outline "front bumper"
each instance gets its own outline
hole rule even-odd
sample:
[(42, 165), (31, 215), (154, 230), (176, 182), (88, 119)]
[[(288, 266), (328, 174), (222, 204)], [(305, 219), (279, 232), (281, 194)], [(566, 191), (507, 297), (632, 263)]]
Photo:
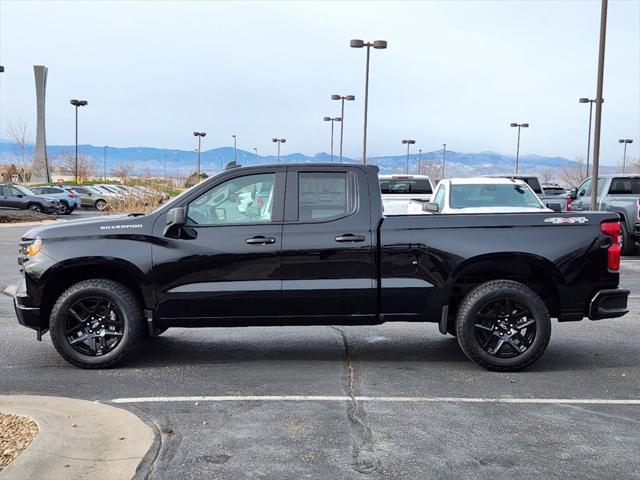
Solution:
[(16, 286), (16, 290), (14, 296), (14, 307), (18, 321), (23, 326), (37, 330), (39, 334), (43, 332), (40, 315), (40, 308), (38, 307), (31, 306), (31, 300), (27, 293), (25, 279), (21, 277)]
[(627, 303), (627, 299), (630, 293), (628, 289), (621, 288), (601, 290), (596, 293), (590, 302), (589, 307), (589, 319), (595, 320), (620, 317), (624, 315), (628, 312)]

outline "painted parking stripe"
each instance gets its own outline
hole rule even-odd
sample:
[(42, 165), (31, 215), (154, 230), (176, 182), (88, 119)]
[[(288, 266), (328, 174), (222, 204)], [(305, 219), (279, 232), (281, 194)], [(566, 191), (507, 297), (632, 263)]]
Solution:
[[(640, 399), (596, 399), (562, 398), (494, 398), (472, 397), (433, 397), (411, 396), (356, 396), (355, 401), (372, 402), (399, 403), (468, 403), (525, 404), (610, 405), (640, 405)], [(125, 404), (130, 403), (159, 403), (182, 402), (233, 402), (256, 401), (291, 402), (302, 402), (306, 401), (321, 402), (352, 401), (351, 397), (345, 396), (299, 395), (245, 395), (243, 396), (190, 396), (168, 397), (143, 397), (121, 398), (111, 399), (113, 403)]]

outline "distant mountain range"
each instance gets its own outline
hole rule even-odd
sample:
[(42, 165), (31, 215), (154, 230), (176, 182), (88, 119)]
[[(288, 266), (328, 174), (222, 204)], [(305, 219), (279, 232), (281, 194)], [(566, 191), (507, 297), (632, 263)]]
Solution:
[[(168, 175), (176, 175), (176, 165), (180, 176), (185, 176), (195, 171), (196, 159), (196, 152), (191, 151), (145, 147), (129, 147), (123, 148), (107, 147), (106, 152), (107, 171), (109, 172), (121, 162), (131, 163), (137, 173), (149, 173), (155, 175), (164, 175), (165, 163)], [(515, 168), (515, 156), (492, 152), (465, 153), (447, 150), (446, 155), (446, 176), (469, 176), (500, 173), (512, 173)], [(540, 174), (549, 168), (557, 176), (561, 165), (578, 165), (574, 161), (561, 157), (548, 157), (536, 155), (525, 155), (520, 157), (519, 171)], [(234, 159), (234, 147), (222, 147), (201, 152), (201, 170), (208, 173), (217, 172)], [(406, 169), (406, 155), (369, 157), (368, 163), (378, 165), (382, 173), (404, 173)], [(331, 162), (329, 153), (322, 152), (311, 156), (300, 153), (281, 154), (280, 162), (287, 163)], [(256, 160), (255, 153), (237, 149), (237, 160), (239, 164), (246, 165), (275, 163), (278, 158), (274, 155), (259, 155)], [(105, 147), (90, 145), (79, 145), (79, 151), (93, 157), (100, 173), (104, 168)], [(18, 161), (15, 143), (0, 142), (0, 163), (14, 163)], [(442, 150), (421, 153), (422, 161), (441, 166), (443, 155)], [(47, 147), (50, 162), (65, 152), (73, 152), (75, 147), (51, 145)], [(416, 173), (419, 159), (418, 153), (411, 153), (409, 160), (409, 173)], [(343, 161), (351, 163), (362, 161), (358, 159), (344, 157)], [(33, 146), (28, 146), (29, 157), (33, 152)], [(334, 155), (334, 161), (338, 162), (338, 157)]]

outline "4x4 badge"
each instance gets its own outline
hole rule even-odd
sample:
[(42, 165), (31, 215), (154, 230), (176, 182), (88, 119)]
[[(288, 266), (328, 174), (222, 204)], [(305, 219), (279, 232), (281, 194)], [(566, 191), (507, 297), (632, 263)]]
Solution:
[(545, 223), (562, 224), (567, 223), (571, 224), (576, 223), (580, 223), (580, 224), (588, 222), (588, 218), (584, 217), (551, 217), (544, 220)]

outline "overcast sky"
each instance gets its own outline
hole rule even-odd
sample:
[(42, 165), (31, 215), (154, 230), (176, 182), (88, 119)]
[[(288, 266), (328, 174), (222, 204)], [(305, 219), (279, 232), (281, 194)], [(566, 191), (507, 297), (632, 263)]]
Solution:
[[(402, 138), (414, 138), (424, 151), (436, 149), (446, 142), (453, 151), (515, 153), (516, 133), (509, 122), (529, 122), (532, 126), (522, 134), (521, 152), (570, 157), (586, 156), (588, 105), (577, 104), (579, 96), (595, 96), (600, 8), (599, 1), (503, 1), (361, 2), (85, 1), (39, 2), (0, 0), (0, 63), (7, 69), (0, 77), (0, 133), (5, 139), (7, 124), (25, 121), (35, 129), (35, 91), (32, 64), (49, 66), (47, 94), (47, 138), (49, 145), (74, 143), (74, 114), (69, 98), (88, 99), (89, 105), (80, 112), (80, 143), (190, 149), (195, 147), (194, 129), (208, 132), (203, 149), (232, 144), (231, 134), (238, 134), (238, 146), (247, 150), (257, 147), (262, 155), (275, 152), (272, 136), (288, 138), (283, 151), (311, 154), (329, 149), (329, 127), (321, 117), (339, 115), (339, 102), (330, 101), (331, 93), (354, 94), (357, 100), (346, 105), (345, 155), (361, 156), (365, 50), (348, 48), (350, 38), (388, 40), (388, 50), (372, 50), (369, 114), (369, 156), (402, 154)], [(640, 133), (640, 4), (638, 0), (609, 2), (604, 98), (602, 157), (605, 163), (616, 163), (623, 153), (617, 138), (634, 138), (629, 154), (639, 157)]]

